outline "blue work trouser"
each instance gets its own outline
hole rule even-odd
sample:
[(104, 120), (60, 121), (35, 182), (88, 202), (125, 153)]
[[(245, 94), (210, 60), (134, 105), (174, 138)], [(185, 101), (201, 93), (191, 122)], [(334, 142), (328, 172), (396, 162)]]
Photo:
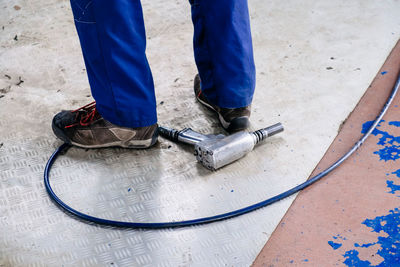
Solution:
[[(142, 9), (140, 0), (71, 0), (72, 9), (82, 49), (93, 97), (96, 101), (98, 110), (104, 118), (117, 125), (128, 127), (141, 127), (151, 125), (157, 122), (156, 104), (152, 74), (145, 54), (146, 40)], [(194, 51), (196, 63), (202, 82), (201, 87), (203, 92), (212, 103), (221, 107), (230, 108), (244, 107), (251, 103), (255, 85), (255, 71), (247, 0), (190, 0), (194, 27)]]

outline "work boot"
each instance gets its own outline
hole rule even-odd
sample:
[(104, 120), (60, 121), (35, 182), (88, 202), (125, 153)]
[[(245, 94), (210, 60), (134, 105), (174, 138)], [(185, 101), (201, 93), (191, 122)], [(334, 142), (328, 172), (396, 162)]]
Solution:
[(194, 80), (194, 90), (196, 98), (200, 103), (212, 110), (216, 112), (218, 115), (219, 120), (223, 128), (229, 132), (235, 132), (240, 131), (246, 129), (249, 125), (249, 119), (251, 111), (250, 105), (245, 107), (239, 108), (221, 108), (216, 105), (212, 104), (206, 97), (203, 93), (201, 89), (201, 81), (199, 75), (197, 74)]
[(157, 124), (145, 127), (133, 128), (129, 128), (117, 126), (106, 120), (99, 114), (96, 108), (96, 102), (91, 103), (74, 111), (62, 111), (54, 116), (52, 123), (52, 128), (55, 135), (63, 141), (69, 144), (85, 148), (99, 148), (116, 146), (126, 148), (147, 148), (153, 145), (157, 142), (158, 134), (158, 128)]

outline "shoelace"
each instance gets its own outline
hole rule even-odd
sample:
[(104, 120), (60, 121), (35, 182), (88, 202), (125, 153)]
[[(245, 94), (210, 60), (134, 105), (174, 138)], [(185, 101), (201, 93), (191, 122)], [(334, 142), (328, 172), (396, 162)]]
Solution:
[[(100, 116), (100, 115), (97, 111), (96, 106), (96, 102), (94, 101), (86, 105), (70, 112), (75, 113), (76, 113), (75, 121), (79, 120), (80, 121), (74, 123), (70, 125), (65, 126), (65, 128), (69, 128), (80, 125), (81, 126), (86, 126), (90, 125), (93, 121), (97, 120)], [(81, 115), (80, 120), (79, 117), (79, 115)]]

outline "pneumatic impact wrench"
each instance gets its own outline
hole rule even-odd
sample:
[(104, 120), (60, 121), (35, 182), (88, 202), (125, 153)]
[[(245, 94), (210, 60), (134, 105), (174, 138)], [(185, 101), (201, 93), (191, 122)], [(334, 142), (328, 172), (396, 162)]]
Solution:
[(216, 170), (241, 158), (251, 151), (252, 151), (255, 145), (267, 138), (283, 131), (283, 127), (281, 123), (278, 123), (271, 126), (252, 132), (238, 132), (231, 135), (227, 136), (221, 134), (217, 135), (204, 135), (194, 131), (190, 128), (186, 128), (180, 131), (166, 127), (159, 126), (159, 133), (166, 138), (176, 142), (178, 141), (195, 146), (195, 152), (194, 153), (198, 161), (205, 167), (212, 170)]

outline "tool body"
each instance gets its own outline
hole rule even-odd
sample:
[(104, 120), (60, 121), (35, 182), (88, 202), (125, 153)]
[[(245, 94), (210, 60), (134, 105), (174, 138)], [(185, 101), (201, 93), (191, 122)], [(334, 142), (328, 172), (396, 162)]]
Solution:
[(194, 145), (196, 159), (205, 167), (212, 170), (216, 170), (241, 158), (254, 149), (255, 145), (269, 137), (283, 131), (283, 127), (281, 123), (279, 123), (253, 132), (240, 132), (227, 136), (221, 134), (217, 135), (206, 135), (196, 132), (189, 128), (186, 128), (180, 131), (166, 127), (159, 126), (159, 133), (164, 137), (176, 142), (182, 142), (187, 144)]

